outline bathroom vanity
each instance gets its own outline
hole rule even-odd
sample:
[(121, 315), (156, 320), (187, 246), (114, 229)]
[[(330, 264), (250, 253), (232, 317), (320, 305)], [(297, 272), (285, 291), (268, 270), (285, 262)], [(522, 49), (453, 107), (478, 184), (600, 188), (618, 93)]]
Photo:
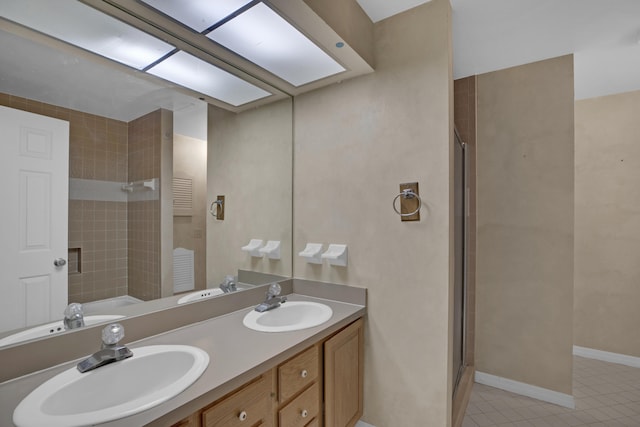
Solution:
[[(359, 319), (330, 337), (313, 345), (285, 362), (265, 372), (229, 394), (197, 411), (188, 417), (174, 424), (173, 427), (196, 427), (289, 426), (354, 426), (362, 414), (363, 346), (363, 320)], [(164, 425), (161, 418), (152, 425)]]
[[(330, 319), (319, 326), (288, 332), (260, 332), (243, 326), (243, 319), (261, 300), (247, 302), (248, 292), (238, 302), (239, 306), (229, 306), (224, 313), (162, 333), (132, 342), (125, 341), (135, 355), (137, 347), (158, 345), (185, 345), (198, 347), (209, 355), (210, 361), (207, 369), (192, 385), (178, 395), (142, 412), (100, 424), (113, 427), (148, 426), (322, 426), (353, 426), (362, 414), (363, 343), (363, 327), (366, 310), (366, 289), (304, 281), (294, 279), (286, 291), (289, 301), (319, 302), (330, 307), (333, 313)], [(0, 384), (0, 425), (12, 426), (12, 411), (24, 397), (41, 384), (76, 365), (76, 359), (43, 370), (11, 379)], [(192, 303), (190, 311), (202, 310), (215, 311), (213, 305), (225, 302), (224, 300)], [(150, 320), (142, 316), (128, 321), (144, 322)], [(94, 342), (97, 350), (101, 338), (97, 335)], [(264, 296), (262, 289), (252, 294)]]

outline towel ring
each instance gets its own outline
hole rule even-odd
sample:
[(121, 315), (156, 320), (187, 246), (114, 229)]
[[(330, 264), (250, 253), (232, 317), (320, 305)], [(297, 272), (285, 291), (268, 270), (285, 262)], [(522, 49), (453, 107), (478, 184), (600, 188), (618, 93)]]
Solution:
[[(216, 200), (212, 202), (209, 209), (209, 213), (216, 219), (218, 219), (217, 216), (217, 206), (223, 207), (223, 201), (221, 200)], [(217, 205), (215, 209), (214, 210), (214, 205)]]
[[(412, 216), (418, 213), (421, 208), (422, 202), (420, 196), (418, 195), (410, 189), (405, 189), (393, 199), (392, 205), (395, 212), (402, 217)], [(418, 206), (414, 212), (408, 213), (401, 213), (396, 207), (396, 200), (400, 198), (408, 199), (412, 199), (417, 198), (418, 202)]]

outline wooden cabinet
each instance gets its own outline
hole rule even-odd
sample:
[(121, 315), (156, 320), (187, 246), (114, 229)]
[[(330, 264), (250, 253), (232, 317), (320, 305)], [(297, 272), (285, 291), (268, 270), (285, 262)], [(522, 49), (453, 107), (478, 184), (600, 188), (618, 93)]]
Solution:
[(277, 424), (281, 427), (303, 427), (320, 417), (320, 410), (322, 406), (321, 393), (321, 377), (318, 373), (322, 371), (321, 362), (321, 344), (317, 344), (300, 353), (278, 367), (278, 397), (279, 407)]
[(319, 417), (321, 404), (320, 395), (320, 387), (318, 383), (315, 383), (291, 402), (278, 411), (278, 425), (281, 427), (303, 427)]
[(202, 427), (237, 427), (254, 426), (269, 427), (273, 425), (272, 421), (272, 375), (270, 371), (269, 373), (264, 374), (214, 405), (201, 411), (202, 415), (201, 417)]
[(222, 398), (175, 424), (171, 427), (353, 427), (362, 414), (363, 402), (362, 394), (363, 383), (363, 320), (359, 319), (327, 339), (312, 346)]
[(345, 427), (350, 427), (355, 425), (362, 415), (363, 409), (363, 320), (359, 319), (329, 339), (324, 344), (324, 380), (325, 414), (326, 426)]
[(321, 369), (320, 365), (319, 346), (313, 346), (278, 367), (278, 378), (279, 400), (284, 402), (313, 382), (318, 378), (318, 373)]
[(270, 427), (274, 425), (273, 413), (275, 402), (275, 370), (270, 370), (229, 394), (187, 417), (179, 422), (172, 425), (172, 427)]
[(200, 418), (200, 412), (197, 412), (182, 420), (177, 423), (173, 424), (173, 426), (171, 427), (201, 427)]

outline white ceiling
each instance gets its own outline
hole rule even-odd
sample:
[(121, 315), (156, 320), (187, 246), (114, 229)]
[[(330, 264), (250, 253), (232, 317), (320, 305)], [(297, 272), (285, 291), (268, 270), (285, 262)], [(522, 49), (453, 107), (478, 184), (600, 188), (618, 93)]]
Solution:
[(405, 11), (432, 0), (357, 0), (358, 3), (367, 14), (373, 23), (377, 22), (399, 13)]
[[(575, 99), (582, 99), (640, 89), (640, 0), (451, 0), (453, 13), (454, 78), (460, 78), (568, 54), (574, 53)], [(372, 20), (376, 21), (429, 1), (403, 0), (357, 0)]]
[[(575, 52), (575, 96), (580, 99), (640, 89), (640, 0), (450, 0), (453, 8), (454, 78), (460, 78)], [(188, 117), (190, 108), (201, 113), (205, 104), (201, 101), (176, 91), (161, 81), (152, 81), (139, 77), (136, 73), (119, 71), (119, 67), (105, 67), (71, 51), (61, 52), (0, 30), (0, 66), (0, 91), (121, 120), (128, 121), (161, 107), (180, 112)], [(375, 22), (429, 1), (421, 0), (357, 0)]]

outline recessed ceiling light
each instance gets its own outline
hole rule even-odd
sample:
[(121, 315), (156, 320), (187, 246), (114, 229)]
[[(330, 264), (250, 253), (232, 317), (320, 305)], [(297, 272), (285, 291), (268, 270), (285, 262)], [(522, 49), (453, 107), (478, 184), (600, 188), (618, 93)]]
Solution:
[(0, 5), (0, 15), (5, 18), (89, 51), (137, 69), (141, 70), (163, 57), (174, 50), (173, 46), (75, 0), (1, 0)]
[(345, 68), (269, 7), (263, 3), (259, 3), (216, 28), (207, 35), (212, 40), (245, 58), (295, 86), (299, 86), (345, 71)]
[(179, 51), (150, 68), (147, 72), (154, 75), (201, 93), (220, 100), (234, 106), (238, 106), (267, 97), (272, 94), (262, 89), (249, 83), (230, 73), (185, 52)]
[(193, 29), (198, 32), (204, 31), (252, 1), (253, 0), (182, 0), (178, 1), (172, 0), (141, 0), (145, 3)]

